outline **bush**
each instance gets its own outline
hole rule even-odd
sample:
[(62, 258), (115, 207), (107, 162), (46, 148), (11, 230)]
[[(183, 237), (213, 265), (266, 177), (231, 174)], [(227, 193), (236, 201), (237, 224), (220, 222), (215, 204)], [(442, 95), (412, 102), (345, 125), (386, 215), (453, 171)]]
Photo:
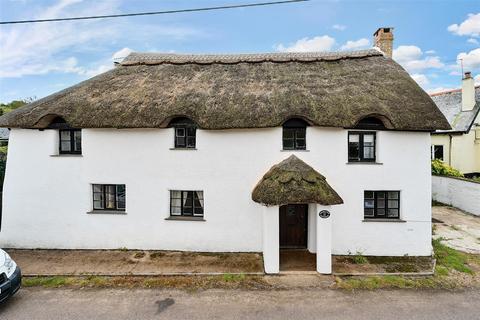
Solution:
[(431, 164), (432, 174), (437, 175), (449, 176), (460, 177), (465, 177), (459, 171), (453, 168), (441, 161), (437, 159), (433, 160), (432, 160)]

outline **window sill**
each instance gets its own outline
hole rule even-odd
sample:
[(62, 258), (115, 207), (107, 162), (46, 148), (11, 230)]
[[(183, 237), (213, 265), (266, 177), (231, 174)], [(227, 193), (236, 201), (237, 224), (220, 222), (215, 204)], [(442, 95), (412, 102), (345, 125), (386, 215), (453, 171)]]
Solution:
[(166, 218), (165, 219), (165, 220), (182, 221), (201, 221), (205, 222), (206, 221), (203, 217), (187, 216), (170, 216)]
[(282, 149), (279, 151), (284, 152), (310, 152), (310, 150), (304, 149)]
[(196, 148), (171, 148), (168, 150), (176, 150), (189, 151), (193, 151), (198, 149)]
[(379, 219), (363, 219), (362, 222), (389, 222), (400, 223), (404, 223), (407, 221), (400, 219), (383, 219), (377, 218)]
[(127, 213), (126, 211), (116, 210), (93, 210), (86, 213), (89, 214), (107, 214), (122, 215), (126, 215)]
[(53, 154), (55, 155), (50, 155), (50, 157), (83, 157), (83, 155), (81, 154)]
[(383, 165), (383, 163), (377, 162), (361, 161), (351, 161), (353, 162), (348, 162), (345, 164), (350, 165), (357, 165), (355, 164), (362, 165)]

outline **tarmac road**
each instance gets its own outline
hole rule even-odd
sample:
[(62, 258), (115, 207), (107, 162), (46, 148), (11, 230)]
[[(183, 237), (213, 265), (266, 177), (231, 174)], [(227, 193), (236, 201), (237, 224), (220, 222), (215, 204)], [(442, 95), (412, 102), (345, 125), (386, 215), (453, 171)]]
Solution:
[(105, 320), (136, 319), (323, 319), (361, 320), (388, 319), (422, 319), (429, 320), (480, 319), (480, 290), (449, 291), (411, 290), (386, 290), (349, 292), (325, 289), (301, 289), (262, 291), (218, 290), (199, 291), (191, 293), (177, 290), (144, 289), (59, 289), (28, 288), (19, 290), (17, 295), (0, 307), (0, 320), (67, 319), (101, 319)]

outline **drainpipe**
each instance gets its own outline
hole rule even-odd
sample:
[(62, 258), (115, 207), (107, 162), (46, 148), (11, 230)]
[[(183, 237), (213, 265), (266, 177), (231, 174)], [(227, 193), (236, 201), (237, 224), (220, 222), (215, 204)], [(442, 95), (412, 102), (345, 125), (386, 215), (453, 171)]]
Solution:
[(449, 138), (449, 166), (452, 166), (452, 136), (450, 133)]

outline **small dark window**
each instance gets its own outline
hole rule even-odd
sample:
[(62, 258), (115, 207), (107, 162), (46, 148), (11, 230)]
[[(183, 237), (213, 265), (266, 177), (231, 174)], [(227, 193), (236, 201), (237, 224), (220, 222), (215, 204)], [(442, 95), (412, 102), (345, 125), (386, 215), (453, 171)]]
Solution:
[(59, 154), (81, 154), (81, 129), (63, 129), (59, 131)]
[(204, 211), (204, 204), (203, 191), (190, 191), (174, 190), (170, 190), (170, 212), (171, 216), (194, 216), (203, 217)]
[(439, 160), (444, 161), (444, 146), (442, 145), (432, 145), (432, 160), (438, 159)]
[(290, 119), (283, 124), (283, 135), (282, 133), (283, 149), (286, 150), (306, 150), (306, 131), (307, 123), (300, 119)]
[(400, 215), (400, 191), (364, 191), (364, 219), (373, 219), (377, 218), (384, 219), (399, 219)]
[(170, 122), (170, 127), (173, 127), (175, 131), (175, 135), (174, 139), (175, 144), (175, 148), (187, 148), (194, 149), (196, 146), (196, 131), (197, 127), (195, 123), (191, 120), (187, 118), (176, 118)]
[(126, 205), (126, 188), (124, 184), (119, 185), (101, 184), (93, 184), (93, 210), (102, 210), (125, 211)]
[(376, 132), (348, 132), (348, 162), (376, 162)]
[(379, 119), (375, 117), (366, 117), (359, 121), (355, 127), (357, 129), (375, 130), (379, 130), (386, 129), (384, 123)]

